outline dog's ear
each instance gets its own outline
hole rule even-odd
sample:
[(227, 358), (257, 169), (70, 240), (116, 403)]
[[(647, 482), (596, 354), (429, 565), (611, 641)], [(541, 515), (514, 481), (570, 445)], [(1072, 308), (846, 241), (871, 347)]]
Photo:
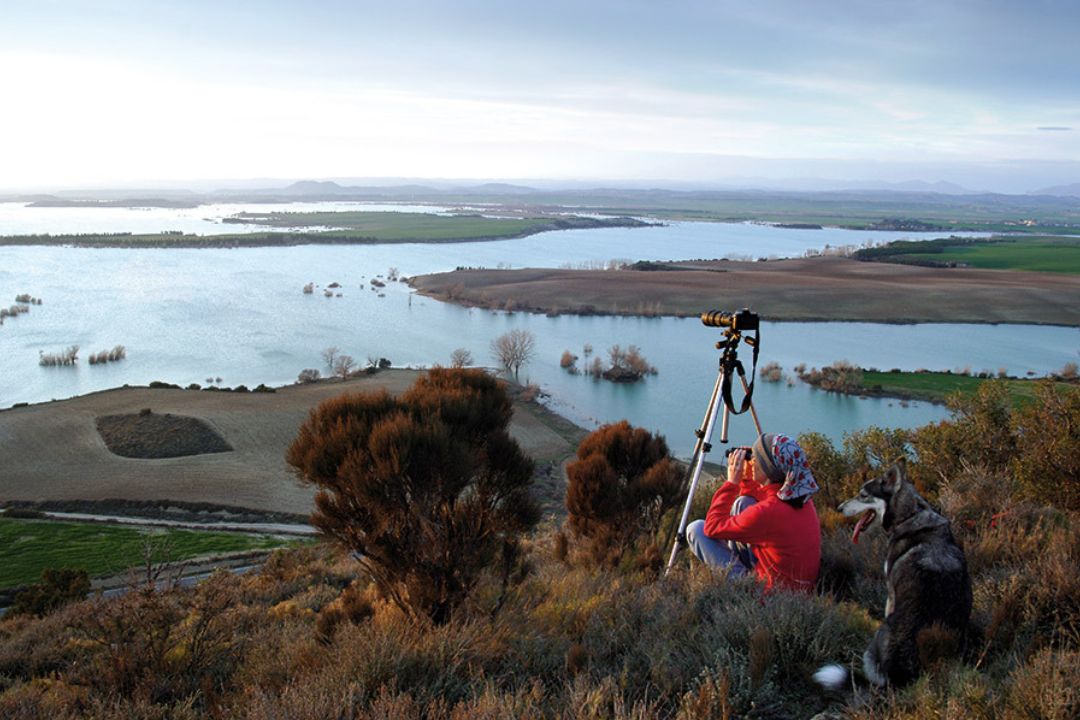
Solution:
[(900, 457), (891, 465), (887, 469), (881, 481), (883, 488), (890, 493), (895, 493), (900, 487), (903, 481), (906, 480), (906, 458)]

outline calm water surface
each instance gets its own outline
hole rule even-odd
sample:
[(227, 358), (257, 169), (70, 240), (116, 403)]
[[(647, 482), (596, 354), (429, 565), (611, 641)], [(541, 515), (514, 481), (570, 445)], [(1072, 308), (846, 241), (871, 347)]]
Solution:
[[(161, 380), (184, 385), (220, 376), (225, 386), (292, 383), (301, 368), (320, 367), (320, 350), (333, 344), (363, 363), (367, 357), (388, 357), (396, 366), (446, 363), (455, 347), (469, 348), (479, 364), (490, 364), (490, 340), (516, 326), (533, 331), (538, 339), (538, 357), (522, 371), (521, 379), (539, 383), (555, 409), (586, 425), (622, 419), (665, 433), (676, 453), (688, 455), (717, 371), (716, 332), (693, 320), (516, 315), (461, 308), (412, 295), (403, 283), (372, 291), (369, 280), (394, 266), (407, 275), (450, 269), (456, 266), (552, 266), (589, 264), (613, 258), (660, 259), (733, 256), (801, 255), (807, 248), (863, 242), (866, 232), (785, 230), (760, 226), (683, 223), (661, 228), (589, 230), (542, 234), (520, 240), (446, 245), (314, 246), (236, 250), (135, 250), (0, 246), (0, 303), (8, 304), (22, 291), (44, 299), (44, 304), (0, 327), (0, 407), (67, 397), (116, 386)], [(996, 370), (1044, 374), (1078, 358), (1080, 330), (1074, 328), (972, 325), (881, 325), (865, 323), (770, 323), (763, 326), (761, 362), (778, 361), (788, 372), (801, 361), (816, 367), (842, 359), (867, 367)], [(755, 401), (765, 428), (793, 433), (817, 429), (835, 438), (866, 425), (914, 426), (947, 416), (943, 409), (922, 402), (903, 408), (898, 401), (829, 395), (801, 385), (759, 383)], [(565, 373), (557, 364), (564, 349), (580, 355), (586, 342), (603, 354), (612, 344), (637, 345), (660, 373), (635, 386), (619, 386)], [(82, 356), (123, 343), (129, 358), (112, 365), (39, 368), (38, 353), (79, 344)], [(301, 294), (306, 283), (342, 283), (341, 298)], [(753, 435), (749, 416), (733, 419), (732, 440), (747, 443)]]

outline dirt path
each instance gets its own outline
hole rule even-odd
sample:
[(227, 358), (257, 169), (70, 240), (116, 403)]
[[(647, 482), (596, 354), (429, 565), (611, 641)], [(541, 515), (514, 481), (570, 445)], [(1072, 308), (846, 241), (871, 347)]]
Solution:
[[(0, 411), (0, 500), (27, 500), (31, 501), (120, 498), (145, 501), (165, 499), (305, 514), (311, 511), (314, 491), (298, 482), (285, 464), (284, 454), (310, 409), (325, 399), (350, 391), (388, 390), (396, 394), (410, 387), (420, 371), (391, 370), (355, 380), (283, 387), (275, 393), (234, 393), (142, 388), (121, 388), (66, 400)], [(235, 449), (230, 452), (155, 460), (123, 458), (109, 453), (94, 426), (97, 415), (135, 413), (142, 409), (199, 417), (215, 428)], [(576, 448), (568, 423), (533, 403), (516, 402), (511, 434), (540, 465), (559, 462)]]
[(590, 314), (667, 315), (696, 315), (707, 309), (736, 310), (747, 305), (769, 320), (839, 320), (885, 322), (969, 322), (1080, 325), (1080, 277), (1047, 273), (956, 268), (932, 268), (858, 261), (838, 256), (759, 262), (708, 261), (665, 264), (668, 269), (648, 271), (603, 271), (558, 269), (468, 270), (414, 277), (410, 283), (423, 294), (467, 305), (502, 308), (509, 304), (520, 310)]

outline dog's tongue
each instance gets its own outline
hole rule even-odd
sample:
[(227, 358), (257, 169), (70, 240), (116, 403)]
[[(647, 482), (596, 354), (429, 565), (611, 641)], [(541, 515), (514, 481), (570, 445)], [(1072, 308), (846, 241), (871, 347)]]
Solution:
[(856, 524), (852, 536), (852, 542), (857, 543), (861, 532), (872, 523), (876, 515), (875, 511), (871, 509), (866, 511), (859, 519)]

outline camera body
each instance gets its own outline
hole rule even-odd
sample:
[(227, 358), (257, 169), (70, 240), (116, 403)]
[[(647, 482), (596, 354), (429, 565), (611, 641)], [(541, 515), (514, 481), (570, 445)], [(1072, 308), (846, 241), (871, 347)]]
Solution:
[(702, 313), (701, 320), (704, 325), (710, 327), (725, 327), (735, 331), (750, 331), (759, 329), (760, 321), (759, 315), (745, 308), (739, 311), (734, 313), (712, 310)]

